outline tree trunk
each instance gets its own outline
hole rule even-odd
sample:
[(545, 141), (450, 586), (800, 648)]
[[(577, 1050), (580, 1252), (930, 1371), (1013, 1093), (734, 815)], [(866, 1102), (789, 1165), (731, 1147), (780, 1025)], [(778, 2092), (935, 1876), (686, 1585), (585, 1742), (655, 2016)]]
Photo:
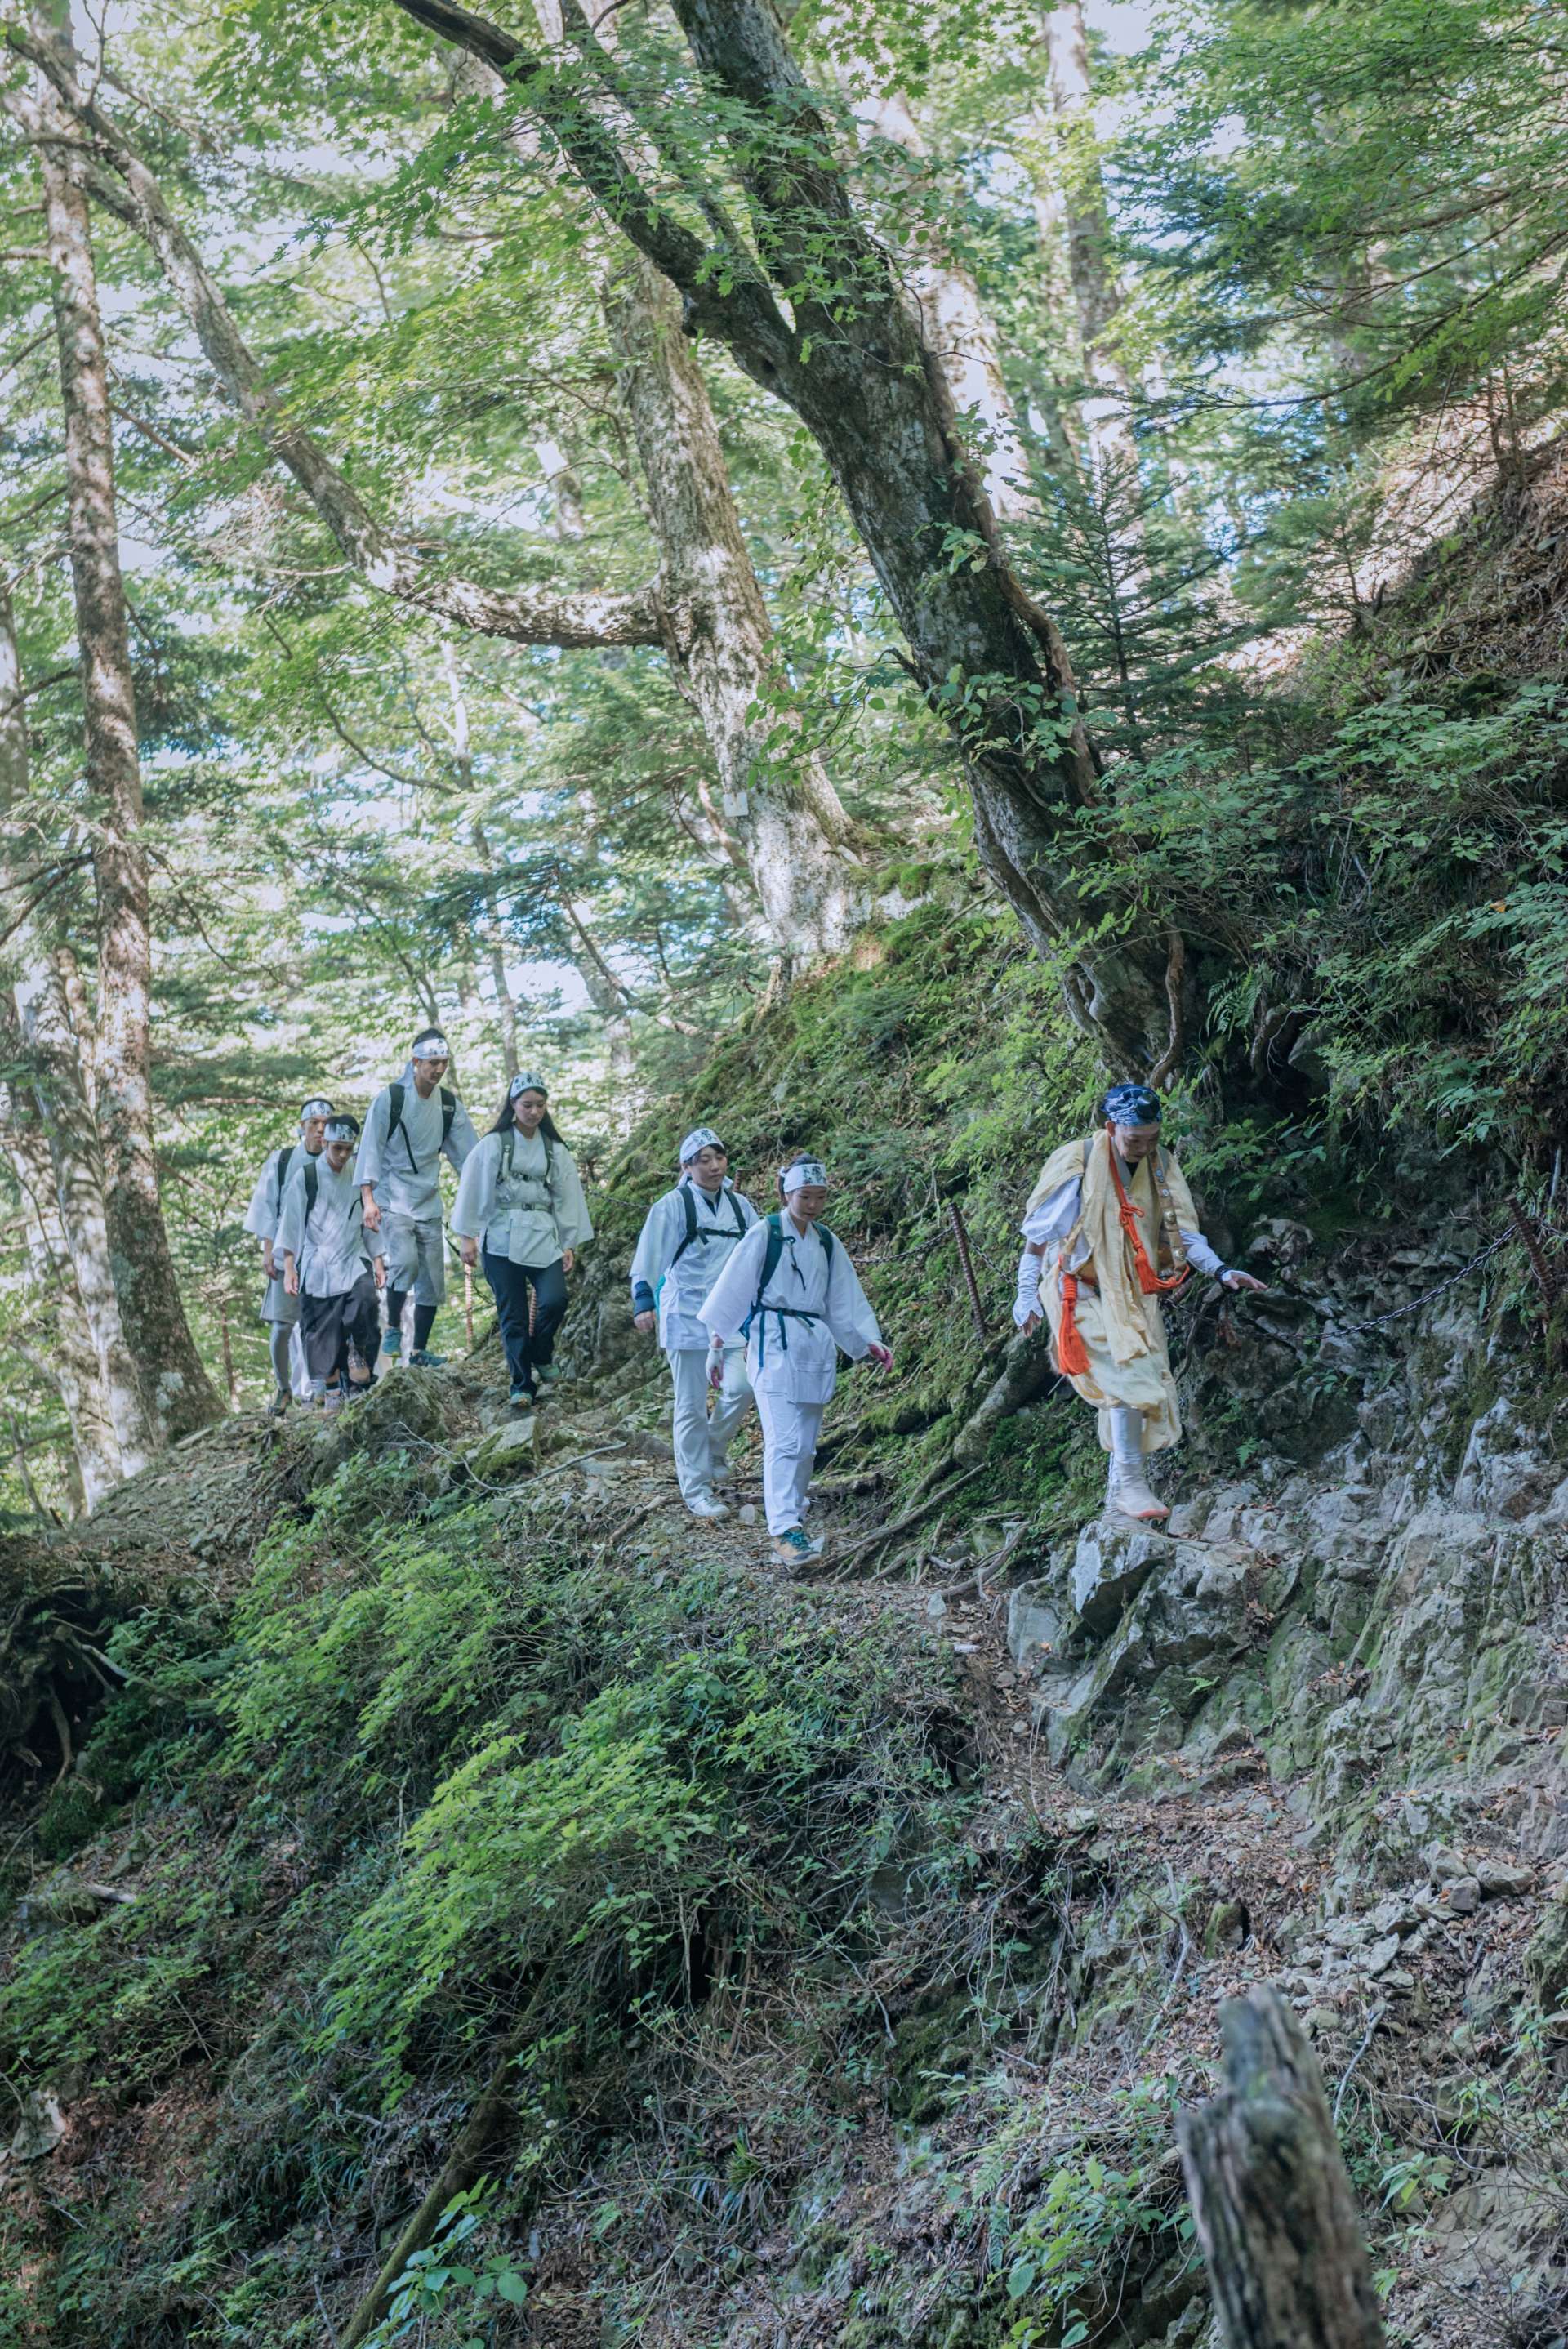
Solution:
[(770, 753), (766, 739), (789, 718), (767, 701), (779, 678), (770, 625), (737, 511), (716, 421), (698, 360), (682, 330), (679, 299), (666, 280), (640, 254), (633, 252), (605, 284), (605, 310), (621, 363), (621, 390), (636, 441), (662, 560), (662, 585), (677, 676), (696, 710), (718, 769), (724, 828), (741, 846), (769, 937), (779, 950), (803, 958), (841, 951), (865, 919), (871, 896), (866, 875), (849, 848), (849, 822), (817, 753)]
[[(15, 1015), (0, 1027), (26, 1089), (50, 1164), (50, 1184), (36, 1185), (45, 1227), (56, 1215), (96, 1363), (97, 1392), (82, 1392), (82, 1424), (64, 1392), (78, 1449), (93, 1455), (93, 1472), (83, 1463), (83, 1483), (89, 1503), (98, 1496), (98, 1421), (106, 1417), (113, 1433), (113, 1474), (129, 1475), (149, 1463), (157, 1447), (125, 1331), (114, 1279), (98, 1133), (83, 1058), (84, 1028), (78, 1030), (71, 999), (81, 992), (74, 961), (54, 938), (36, 907), (18, 915), (7, 947)], [(8, 591), (0, 578), (0, 812), (9, 833), (5, 873), (7, 903), (26, 898), (38, 843), (12, 830), (16, 812), (26, 805), (28, 784), (28, 745), (20, 664)]]
[[(505, 1073), (508, 1081), (519, 1072), (517, 1009), (507, 982), (504, 941), (498, 898), (493, 881), (494, 863), (484, 823), (477, 812), (470, 819), (470, 836), (478, 866), (483, 877), (485, 914), (480, 936), (492, 985)], [(443, 668), (451, 702), (453, 752), (459, 789), (466, 802), (472, 799), (473, 771), (468, 705), (454, 649), (449, 640), (442, 647)]]
[(1110, 337), (1124, 295), (1114, 266), (1109, 213), (1094, 136), (1087, 31), (1080, 0), (1068, 0), (1046, 17), (1047, 76), (1057, 134), (1054, 143), (1061, 163), (1063, 222), (1087, 389), (1082, 414), (1092, 486), (1100, 500), (1130, 496), (1138, 479), (1138, 454), (1130, 420), (1136, 388)]
[[(961, 427), (978, 426), (980, 444), (973, 461), (999, 523), (1024, 521), (1034, 509), (1029, 492), (1029, 461), (1021, 440), (1016, 409), (1002, 371), (995, 333), (972, 274), (927, 224), (908, 260), (908, 278), (920, 312), (923, 333), (942, 364)], [(853, 77), (865, 92), (847, 91), (851, 110), (864, 135), (890, 142), (913, 159), (926, 156), (926, 144), (905, 97), (887, 85), (885, 66), (872, 57), (861, 66)]]
[[(675, 0), (676, 13), (699, 67), (741, 119), (731, 136), (762, 264), (727, 218), (719, 188), (704, 186), (699, 200), (713, 243), (662, 207), (583, 94), (580, 77), (561, 75), (513, 35), (449, 0), (397, 0), (406, 14), (480, 57), (515, 86), (609, 217), (678, 290), (688, 331), (719, 336), (753, 379), (793, 408), (811, 431), (834, 475), (910, 647), (912, 669), (967, 760), (979, 853), (1042, 953), (1073, 946), (1068, 1005), (1123, 1066), (1143, 1071), (1167, 1043), (1162, 949), (1150, 937), (1082, 939), (1119, 902), (1085, 855), (1075, 820), (1098, 790), (1060, 630), (1028, 598), (1006, 564), (990, 503), (962, 448), (947, 378), (923, 341), (885, 253), (854, 215), (825, 125), (789, 47), (773, 0)], [(574, 4), (567, 28), (608, 91), (619, 78)], [(690, 147), (650, 112), (641, 130), (691, 182)]]
[(94, 1054), (98, 1136), (115, 1288), (151, 1424), (159, 1441), (169, 1443), (216, 1419), (222, 1410), (192, 1340), (177, 1284), (161, 1212), (154, 1151), (150, 1064), (151, 955), (141, 787), (126, 608), (119, 564), (108, 377), (86, 201), (60, 147), (47, 141), (38, 149), (55, 301), (65, 437), (69, 544), (85, 711), (87, 775), (95, 802), (93, 863), (98, 905), (98, 1019)]
[(1352, 2189), (1336, 2137), (1315, 2060), (1296, 2018), (1275, 1990), (1266, 1984), (1221, 2006), (1227, 2086), (1206, 2106), (1180, 2115), (1178, 2138), (1199, 2240), (1206, 2261), (1223, 2349), (1384, 2349), (1385, 2336)]
[[(121, 1480), (121, 1450), (108, 1413), (97, 1351), (72, 1264), (56, 1198), (54, 1164), (48, 1139), (26, 1100), (8, 1086), (0, 1089), (0, 1133), (21, 1198), (24, 1229), (35, 1290), (48, 1325), (48, 1343), (37, 1350), (23, 1340), (17, 1348), (53, 1381), (67, 1417), (81, 1506), (89, 1510)], [(8, 1020), (0, 1026), (0, 1035), (12, 1026)]]
[[(509, 1081), (520, 1071), (517, 1006), (509, 987), (498, 895), (492, 881), (487, 885), (484, 942), (495, 1003), (505, 1076)], [(480, 819), (474, 816), (470, 825), (470, 836), (480, 872), (491, 875), (495, 867), (488, 836)]]

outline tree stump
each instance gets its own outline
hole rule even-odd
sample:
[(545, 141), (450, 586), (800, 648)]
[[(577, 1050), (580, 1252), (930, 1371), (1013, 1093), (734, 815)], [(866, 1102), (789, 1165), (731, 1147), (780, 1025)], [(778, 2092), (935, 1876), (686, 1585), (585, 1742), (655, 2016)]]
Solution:
[(1296, 2016), (1273, 1987), (1260, 1986), (1220, 2009), (1227, 2085), (1210, 2103), (1179, 2116), (1178, 2143), (1224, 2349), (1385, 2349), (1385, 2336), (1353, 2192), (1334, 2130), (1317, 2065)]

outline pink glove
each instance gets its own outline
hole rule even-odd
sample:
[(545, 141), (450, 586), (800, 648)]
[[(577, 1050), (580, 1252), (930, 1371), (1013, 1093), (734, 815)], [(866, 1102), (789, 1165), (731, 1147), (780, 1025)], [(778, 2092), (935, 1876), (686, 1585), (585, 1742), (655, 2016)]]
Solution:
[(893, 1357), (892, 1348), (879, 1342), (868, 1346), (866, 1359), (872, 1361), (884, 1372), (892, 1368)]

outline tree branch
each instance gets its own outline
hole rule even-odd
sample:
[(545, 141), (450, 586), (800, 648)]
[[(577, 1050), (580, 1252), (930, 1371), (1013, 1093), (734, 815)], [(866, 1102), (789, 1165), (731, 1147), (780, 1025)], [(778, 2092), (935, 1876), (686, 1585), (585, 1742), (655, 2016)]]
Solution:
[(688, 328), (710, 330), (733, 346), (749, 369), (776, 390), (796, 375), (799, 363), (799, 337), (739, 244), (712, 250), (658, 203), (632, 169), (610, 130), (595, 118), (565, 78), (500, 27), (450, 0), (396, 0), (402, 11), (431, 32), (478, 57), (520, 94), (611, 221), (666, 276), (681, 295)]
[[(128, 137), (76, 80), (70, 60), (14, 23), (4, 27), (5, 38), (45, 75), (78, 130), (90, 159), (84, 176), (89, 195), (149, 244), (226, 395), (304, 491), (353, 568), (380, 591), (469, 630), (518, 642), (569, 647), (663, 643), (655, 594), (651, 587), (631, 595), (565, 594), (527, 587), (502, 592), (472, 581), (433, 574), (418, 554), (386, 531), (314, 437), (290, 419), (242, 336), (223, 295)], [(29, 134), (44, 143), (60, 143), (60, 124), (35, 107)]]

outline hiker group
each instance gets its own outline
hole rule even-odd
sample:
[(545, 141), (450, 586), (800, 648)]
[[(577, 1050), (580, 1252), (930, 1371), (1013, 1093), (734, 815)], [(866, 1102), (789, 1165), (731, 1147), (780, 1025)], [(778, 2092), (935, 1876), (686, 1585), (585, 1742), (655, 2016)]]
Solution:
[[(262, 1244), (277, 1415), (297, 1388), (322, 1411), (339, 1411), (400, 1360), (410, 1308), (409, 1365), (439, 1365), (428, 1344), (447, 1284), (439, 1165), (445, 1156), (459, 1177), (451, 1224), (466, 1268), (481, 1267), (495, 1298), (513, 1409), (530, 1411), (554, 1379), (554, 1343), (577, 1251), (593, 1237), (577, 1164), (551, 1116), (547, 1081), (534, 1071), (514, 1075), (482, 1140), (444, 1080), (451, 1054), (438, 1030), (417, 1036), (402, 1076), (375, 1096), (364, 1125), (320, 1096), (303, 1104), (298, 1139), (266, 1160), (245, 1223)], [(733, 1184), (719, 1133), (699, 1125), (680, 1143), (678, 1181), (649, 1208), (630, 1268), (634, 1327), (656, 1340), (670, 1367), (675, 1465), (684, 1505), (698, 1520), (725, 1519), (728, 1448), (753, 1402), (761, 1426), (765, 1522), (781, 1561), (810, 1561), (825, 1546), (807, 1531), (810, 1480), (840, 1353), (889, 1369), (893, 1361), (848, 1249), (823, 1223), (830, 1177), (819, 1158), (797, 1153), (777, 1173), (777, 1203), (762, 1214)], [(1160, 1305), (1199, 1271), (1233, 1288), (1262, 1289), (1253, 1276), (1224, 1265), (1202, 1235), (1181, 1166), (1161, 1143), (1161, 1102), (1147, 1086), (1123, 1083), (1106, 1095), (1099, 1131), (1052, 1154), (1027, 1203), (1013, 1320), (1026, 1337), (1046, 1319), (1058, 1370), (1098, 1414), (1099, 1442), (1110, 1459), (1107, 1507), (1140, 1520), (1169, 1514), (1147, 1484), (1145, 1457), (1179, 1441), (1181, 1426)]]
[(515, 1406), (529, 1407), (553, 1373), (553, 1342), (566, 1303), (565, 1276), (592, 1231), (577, 1166), (550, 1117), (546, 1080), (531, 1071), (511, 1077), (490, 1128), (480, 1140), (463, 1105), (444, 1083), (451, 1051), (438, 1030), (417, 1035), (402, 1075), (374, 1097), (364, 1125), (321, 1096), (306, 1101), (299, 1114), (299, 1140), (272, 1154), (263, 1168), (244, 1223), (261, 1243), (266, 1282), (261, 1318), (270, 1324), (274, 1417), (286, 1409), (295, 1392), (327, 1413), (342, 1409), (404, 1356), (413, 1367), (439, 1367), (428, 1342), (446, 1292), (446, 1237), (438, 1173), (444, 1157), (459, 1175), (452, 1224), (466, 1267), (481, 1262), (497, 1305)]

